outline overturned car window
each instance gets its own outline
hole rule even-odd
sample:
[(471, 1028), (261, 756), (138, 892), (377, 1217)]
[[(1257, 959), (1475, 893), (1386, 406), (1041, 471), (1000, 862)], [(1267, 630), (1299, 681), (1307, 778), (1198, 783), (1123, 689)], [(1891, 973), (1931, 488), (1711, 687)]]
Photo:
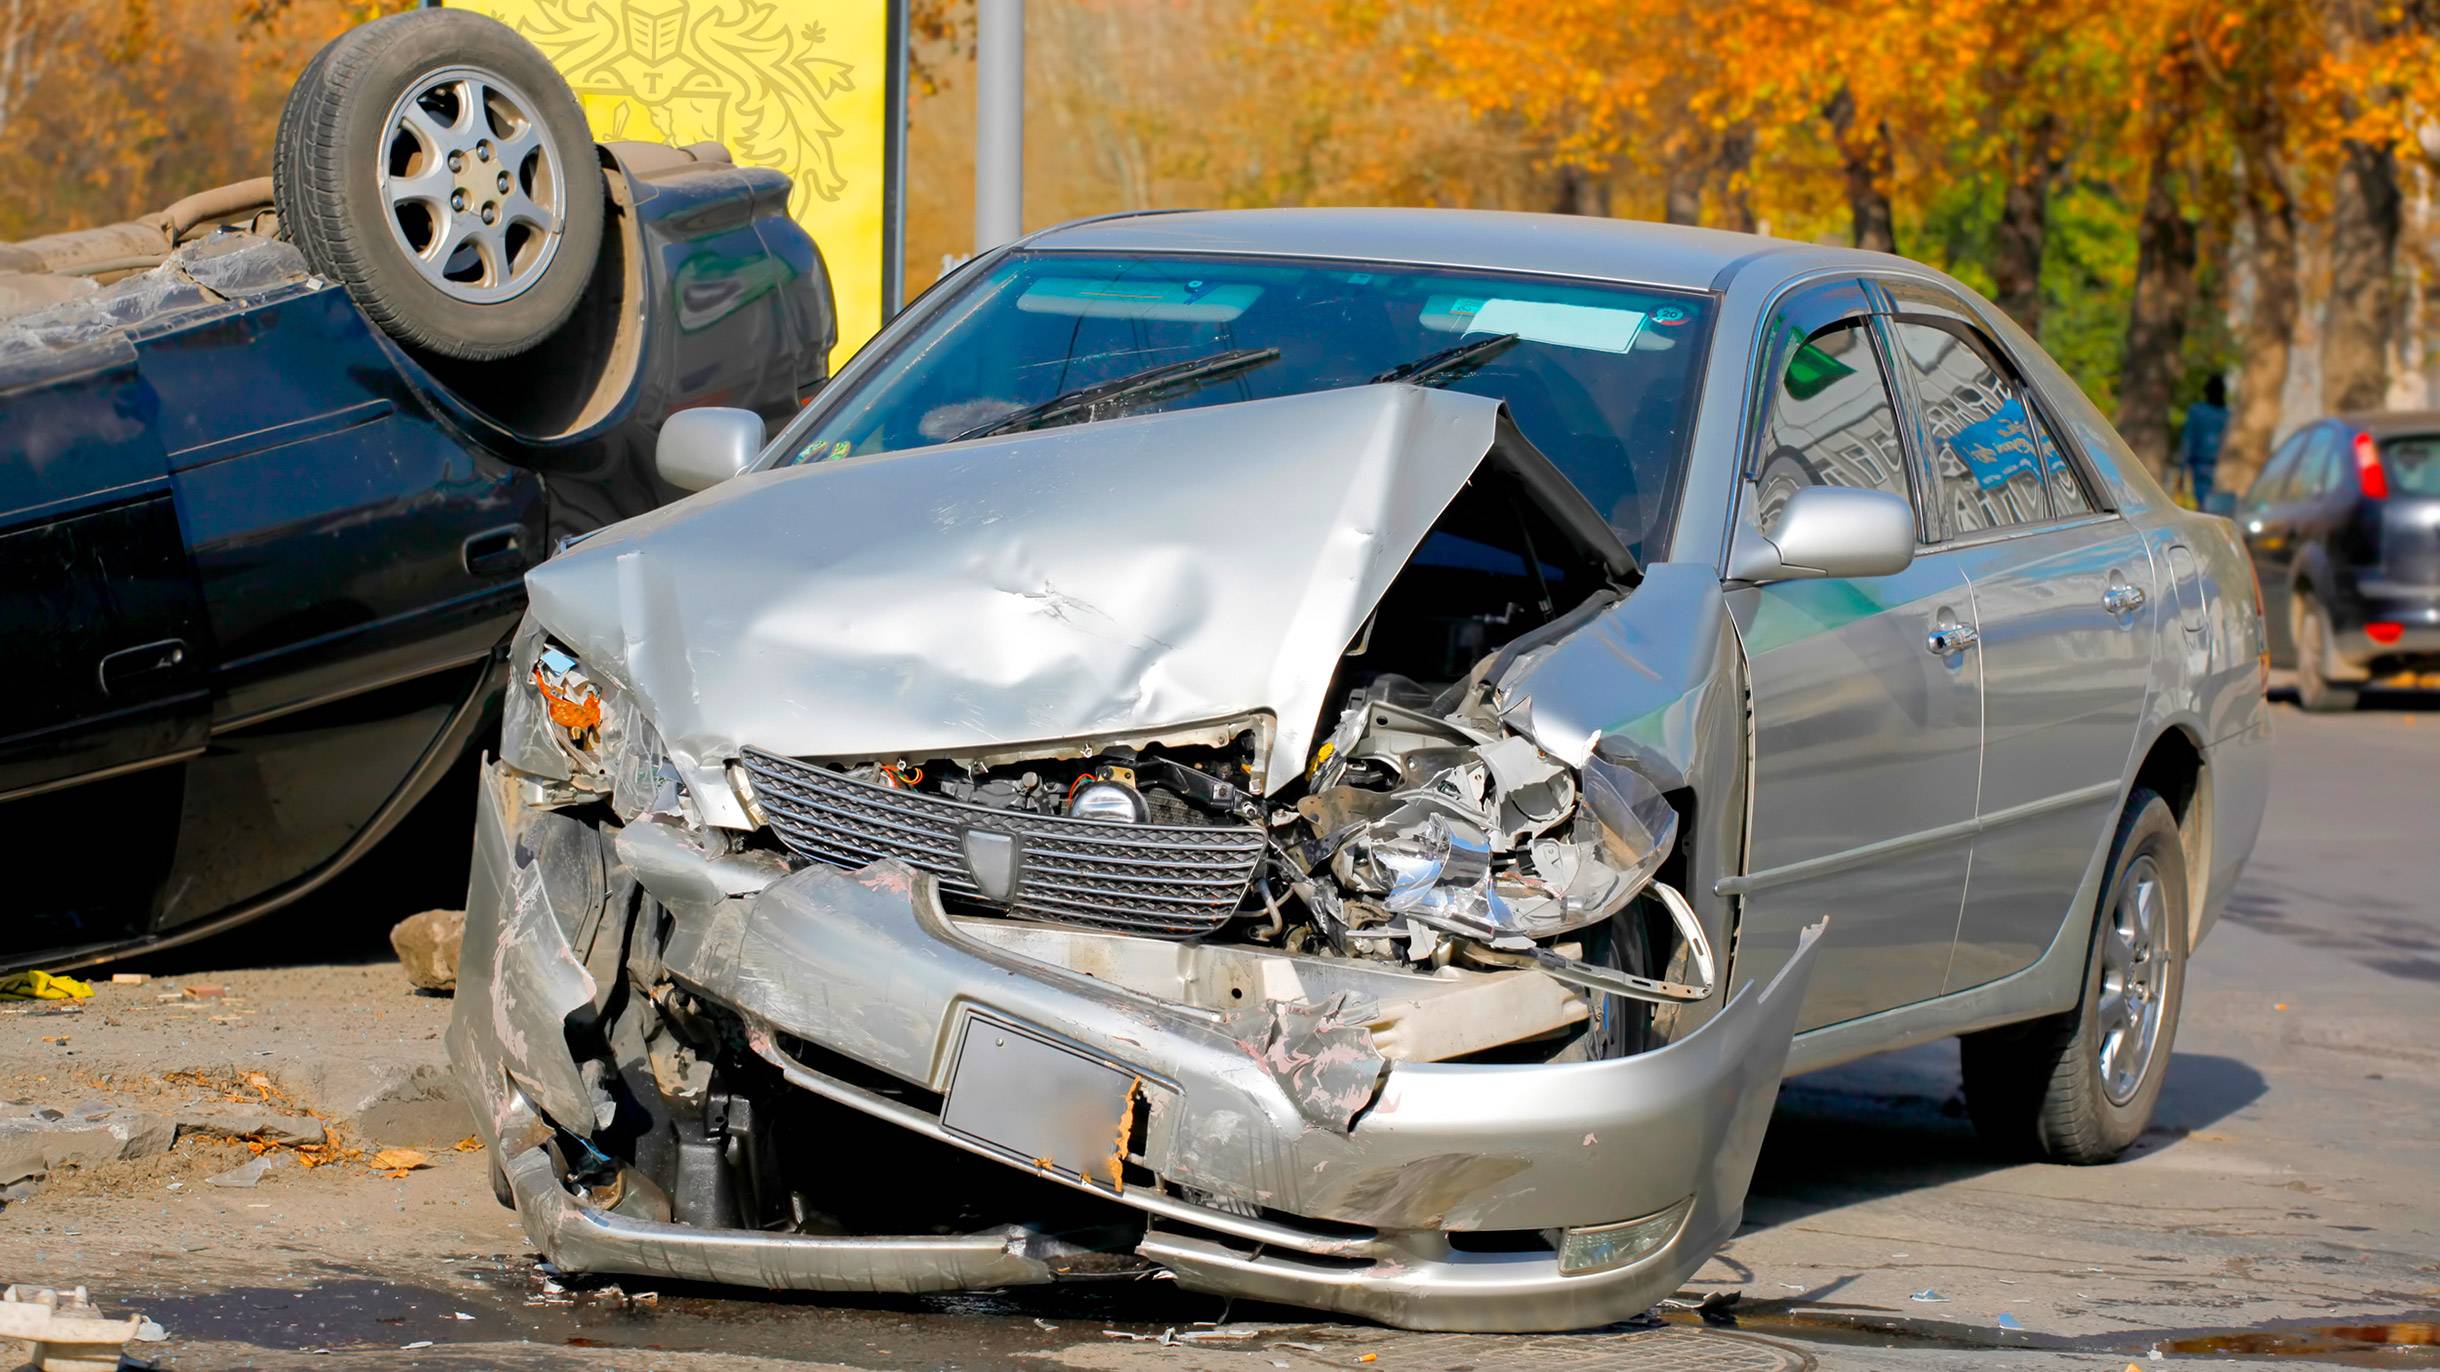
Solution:
[(1016, 253), (938, 306), (920, 330), (817, 402), (776, 446), (772, 461), (783, 466), (916, 448), (997, 432), (1362, 385), (1386, 377), (1503, 399), (1522, 430), (1608, 519), (1639, 560), (1652, 561), (1675, 499), (1713, 307), (1709, 295), (1369, 263), (1248, 261), (1213, 256)]

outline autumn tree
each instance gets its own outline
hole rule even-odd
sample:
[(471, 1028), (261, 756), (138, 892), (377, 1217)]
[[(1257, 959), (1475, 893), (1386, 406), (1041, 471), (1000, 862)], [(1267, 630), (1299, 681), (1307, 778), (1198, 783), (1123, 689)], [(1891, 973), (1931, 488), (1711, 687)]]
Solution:
[(131, 218), (198, 190), (268, 173), (274, 125), (297, 72), (320, 45), (352, 25), (399, 5), (340, 0), (0, 0), (0, 182), (13, 192), (0, 202), (0, 241)]

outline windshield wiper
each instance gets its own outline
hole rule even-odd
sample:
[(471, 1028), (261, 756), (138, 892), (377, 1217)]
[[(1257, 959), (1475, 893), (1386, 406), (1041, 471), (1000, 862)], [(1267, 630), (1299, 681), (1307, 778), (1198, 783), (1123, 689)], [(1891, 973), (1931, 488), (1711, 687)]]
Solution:
[(1020, 409), (960, 433), (951, 442), (1050, 426), (1067, 421), (1089, 422), (1100, 417), (1100, 411), (1118, 402), (1171, 398), (1278, 359), (1279, 347), (1229, 350), (1204, 357), (1161, 365), (1068, 391), (1043, 402)]
[(1514, 333), (1488, 335), (1433, 352), (1386, 369), (1370, 378), (1368, 384), (1457, 380), (1517, 343), (1520, 337)]

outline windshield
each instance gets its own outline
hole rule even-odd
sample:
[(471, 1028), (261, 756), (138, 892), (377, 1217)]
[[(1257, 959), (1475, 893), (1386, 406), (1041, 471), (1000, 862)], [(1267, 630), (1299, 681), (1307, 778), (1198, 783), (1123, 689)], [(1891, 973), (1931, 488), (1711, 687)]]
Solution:
[(1365, 384), (1384, 374), (1504, 400), (1520, 428), (1609, 520), (1640, 560), (1653, 560), (1676, 497), (1714, 303), (1708, 294), (1372, 263), (1028, 252), (1012, 254), (938, 304), (915, 333), (829, 387), (774, 445), (773, 465), (791, 465), (923, 447), (981, 433), (1212, 405)]

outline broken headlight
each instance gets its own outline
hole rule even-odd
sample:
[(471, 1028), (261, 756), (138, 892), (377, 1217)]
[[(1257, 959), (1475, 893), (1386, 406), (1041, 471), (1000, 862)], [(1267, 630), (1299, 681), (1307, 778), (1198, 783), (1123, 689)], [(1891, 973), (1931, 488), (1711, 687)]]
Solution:
[(565, 804), (606, 796), (623, 822), (647, 812), (678, 813), (681, 801), (680, 788), (656, 730), (634, 709), (625, 691), (611, 675), (594, 669), (529, 618), (512, 643), (509, 682), (503, 713), (501, 761), (536, 784), (536, 803)]
[(1404, 803), (1352, 834), (1333, 856), (1333, 873), (1345, 887), (1377, 898), (1385, 911), (1518, 946), (1596, 924), (1614, 915), (1649, 884), (1677, 840), (1677, 815), (1663, 795), (1639, 773), (1597, 758), (1587, 760), (1579, 788), (1567, 785), (1567, 773), (1519, 738), (1477, 750), (1451, 750), (1451, 763), (1401, 794)]

